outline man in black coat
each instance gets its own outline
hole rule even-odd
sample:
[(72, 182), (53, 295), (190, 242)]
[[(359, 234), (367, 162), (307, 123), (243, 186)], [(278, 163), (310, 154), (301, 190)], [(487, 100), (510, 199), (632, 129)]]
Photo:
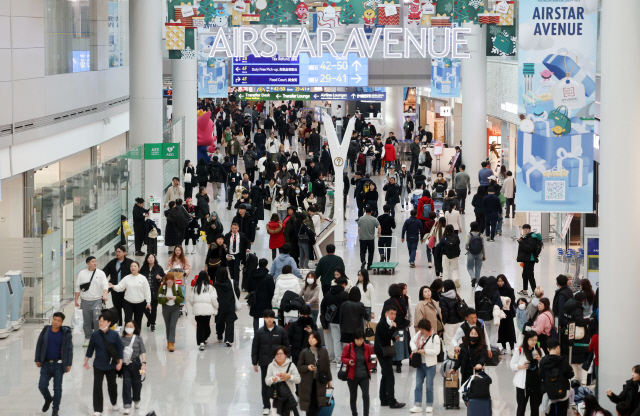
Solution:
[(490, 187), (488, 190), (488, 195), (483, 198), (482, 205), (485, 211), (485, 234), (488, 238), (488, 241), (495, 241), (494, 239), (496, 232), (497, 223), (502, 213), (502, 209), (499, 197), (495, 195), (496, 191), (494, 187)]
[(290, 355), (294, 363), (297, 363), (301, 351), (309, 346), (308, 341), (308, 337), (311, 332), (319, 329), (311, 316), (311, 311), (310, 306), (305, 304), (300, 308), (299, 317), (296, 321), (290, 324), (287, 330), (287, 336), (291, 345), (290, 351)]
[(384, 249), (384, 247), (391, 247), (392, 239), (392, 230), (396, 228), (396, 224), (394, 216), (390, 215), (391, 206), (386, 203), (383, 207), (384, 214), (381, 215), (377, 218), (381, 228), (380, 236), (378, 240), (378, 245), (381, 258), (381, 262), (390, 261), (391, 249)]
[(231, 226), (231, 231), (225, 235), (224, 239), (227, 249), (227, 267), (229, 270), (231, 278), (234, 282), (234, 288), (238, 297), (239, 295), (240, 264), (245, 262), (246, 253), (250, 252), (251, 243), (243, 233), (239, 231), (239, 225), (234, 221)]
[(236, 223), (239, 227), (239, 231), (244, 234), (249, 241), (252, 246), (255, 240), (255, 226), (252, 217), (248, 212), (244, 204), (238, 205), (238, 214), (233, 218), (232, 223)]
[(274, 358), (274, 350), (281, 345), (289, 348), (289, 342), (285, 329), (275, 324), (275, 312), (270, 308), (263, 311), (263, 315), (265, 325), (257, 330), (254, 334), (252, 345), (251, 357), (255, 373), (260, 366), (261, 377), (263, 409), (266, 410), (270, 409), (270, 400), (268, 396), (268, 388), (265, 382), (268, 367)]
[(264, 190), (261, 180), (256, 180), (255, 184), (250, 190), (250, 195), (252, 202), (252, 216), (255, 226), (255, 230), (260, 230), (260, 227), (257, 227), (258, 221), (264, 220)]
[(242, 177), (238, 171), (237, 173), (237, 169), (235, 165), (232, 165), (228, 174), (227, 179), (227, 204), (228, 202), (227, 210), (231, 210), (231, 207), (236, 186), (240, 185), (242, 181)]
[(208, 165), (209, 180), (212, 184), (212, 199), (220, 199), (221, 184), (225, 182), (225, 174), (224, 169), (222, 163), (218, 160), (218, 156), (213, 156), (212, 161)]
[(320, 152), (321, 137), (318, 133), (316, 128), (313, 128), (311, 133), (307, 142), (307, 145), (310, 153), (312, 151), (315, 156), (318, 156)]
[(221, 143), (222, 139), (222, 134), (224, 130), (224, 125), (222, 117), (223, 116), (219, 116), (216, 121), (215, 123), (217, 139), (217, 144)]
[(253, 324), (254, 332), (258, 331), (259, 318), (263, 316), (263, 312), (268, 309), (271, 309), (271, 304), (275, 289), (275, 282), (273, 276), (269, 274), (268, 263), (268, 259), (259, 259), (258, 268), (250, 272), (247, 290), (250, 293), (255, 292), (255, 303), (250, 309), (249, 315), (253, 317)]
[(253, 139), (257, 149), (261, 149), (261, 146), (265, 146), (266, 142), (266, 136), (262, 131), (260, 127), (258, 127)]
[(316, 196), (318, 208), (319, 212), (324, 215), (326, 204), (326, 200), (327, 190), (326, 185), (324, 180), (324, 176), (322, 172), (320, 172), (317, 179), (312, 183), (312, 193)]
[(315, 182), (320, 174), (320, 170), (318, 166), (317, 167), (316, 162), (314, 159), (310, 159), (310, 160), (307, 172), (311, 182)]
[(398, 340), (397, 335), (394, 339), (394, 334), (397, 330), (395, 321), (397, 309), (394, 305), (389, 305), (384, 312), (384, 318), (380, 320), (376, 328), (374, 347), (374, 351), (378, 358), (380, 364), (382, 377), (380, 381), (379, 396), (382, 406), (388, 406), (393, 409), (405, 407), (405, 403), (398, 402), (395, 397), (395, 379), (393, 367), (393, 361), (394, 355), (384, 356), (384, 347), (388, 347), (392, 345), (392, 341)]
[(558, 287), (556, 291), (553, 299), (552, 308), (553, 316), (558, 317), (559, 333), (561, 328), (565, 327), (563, 318), (564, 314), (564, 306), (567, 301), (573, 298), (573, 293), (569, 287), (567, 286), (568, 282), (568, 278), (564, 275), (559, 275), (556, 279), (556, 283)]
[[(348, 282), (346, 277), (341, 277), (336, 280), (336, 285), (331, 286), (329, 290), (324, 296), (320, 305), (320, 318), (325, 336), (325, 342), (329, 355), (330, 359), (340, 361), (342, 350), (342, 346), (340, 342), (341, 334), (339, 322), (340, 310), (341, 305), (348, 300), (348, 295), (345, 289)], [(331, 310), (332, 319), (328, 321), (327, 316), (327, 310)]]
[[(133, 261), (126, 257), (126, 247), (120, 245), (116, 247), (115, 254), (116, 258), (107, 263), (102, 270), (108, 278), (110, 284), (117, 285), (123, 278), (131, 273), (130, 268)], [(124, 292), (116, 292), (109, 288), (112, 298), (113, 306), (118, 312), (118, 325), (123, 325), (122, 316), (122, 311), (124, 307)]]
[(396, 204), (400, 203), (400, 196), (401, 190), (399, 186), (396, 182), (394, 177), (390, 177), (388, 184), (384, 185), (383, 189), (386, 193), (385, 200), (390, 207), (390, 212), (391, 216), (395, 218), (395, 208)]

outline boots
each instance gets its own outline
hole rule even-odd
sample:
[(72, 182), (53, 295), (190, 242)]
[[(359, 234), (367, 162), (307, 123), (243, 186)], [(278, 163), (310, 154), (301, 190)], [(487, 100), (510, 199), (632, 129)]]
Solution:
[(170, 342), (168, 344), (168, 348), (169, 352), (174, 352), (174, 343)]

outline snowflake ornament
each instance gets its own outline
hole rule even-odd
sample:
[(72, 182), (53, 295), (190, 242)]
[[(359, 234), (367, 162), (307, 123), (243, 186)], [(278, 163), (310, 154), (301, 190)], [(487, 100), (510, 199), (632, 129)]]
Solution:
[(453, 10), (453, 5), (450, 1), (450, 3), (445, 4), (444, 9), (446, 13), (451, 13)]
[(468, 4), (475, 9), (478, 10), (479, 7), (483, 5), (483, 0), (469, 0)]
[(182, 60), (195, 59), (196, 57), (196, 52), (188, 46), (183, 50), (181, 52), (181, 58)]

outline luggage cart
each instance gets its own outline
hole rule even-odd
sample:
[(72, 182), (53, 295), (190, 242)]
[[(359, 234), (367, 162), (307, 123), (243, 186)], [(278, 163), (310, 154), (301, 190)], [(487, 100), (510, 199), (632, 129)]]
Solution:
[(438, 213), (443, 210), (442, 209), (444, 201), (444, 193), (438, 193), (434, 192), (433, 197), (432, 197), (434, 205), (434, 209), (436, 213)]
[(384, 262), (374, 262), (370, 267), (374, 274), (395, 274), (395, 269), (398, 265), (397, 258), (397, 252), (398, 248), (397, 243), (397, 237), (391, 236), (391, 247), (384, 247), (384, 251), (390, 251), (391, 253), (395, 253), (395, 262), (390, 261), (389, 262), (390, 258), (385, 260), (388, 260)]

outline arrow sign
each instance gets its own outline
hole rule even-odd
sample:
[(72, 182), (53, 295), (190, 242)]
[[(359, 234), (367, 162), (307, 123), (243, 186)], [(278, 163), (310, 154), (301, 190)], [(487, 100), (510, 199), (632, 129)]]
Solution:
[(356, 97), (356, 94), (351, 94), (351, 97), (354, 98)]
[(281, 96), (280, 94), (277, 94), (276, 97), (277, 98), (279, 99)]
[(354, 68), (355, 66), (355, 70), (358, 71), (359, 67), (360, 66), (361, 66), (360, 62), (356, 60), (352, 65)]
[(356, 78), (352, 77), (351, 78), (352, 80), (356, 80), (356, 83), (359, 83), (362, 79), (362, 77), (360, 75), (356, 74)]
[(318, 98), (318, 94), (314, 94), (313, 96), (315, 100), (316, 99)]

